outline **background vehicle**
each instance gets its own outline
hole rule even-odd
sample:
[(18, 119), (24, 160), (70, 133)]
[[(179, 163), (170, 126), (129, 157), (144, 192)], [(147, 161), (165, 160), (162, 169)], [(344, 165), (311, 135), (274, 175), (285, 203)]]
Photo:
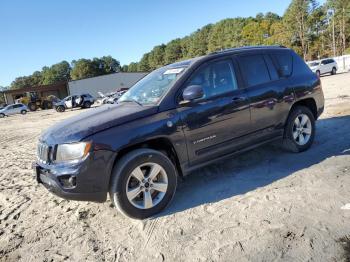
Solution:
[(55, 108), (57, 112), (63, 112), (67, 109), (80, 107), (83, 108), (90, 108), (93, 103), (94, 105), (94, 98), (89, 94), (84, 94), (80, 95), (75, 95), (69, 96), (58, 102), (54, 104)]
[(101, 92), (98, 92), (100, 97), (98, 100), (99, 100), (99, 104), (112, 104), (116, 103), (121, 96), (127, 91), (125, 90), (121, 90), (119, 91), (106, 94), (102, 94)]
[(19, 104), (15, 104), (9, 105), (7, 106), (2, 109), (0, 109), (0, 118), (4, 118), (3, 117), (15, 114), (25, 114), (29, 111), (26, 105), (18, 103)]
[(231, 49), (176, 63), (157, 69), (139, 81), (119, 99), (117, 105), (110, 107), (100, 107), (66, 120), (53, 126), (40, 137), (38, 147), (37, 180), (59, 196), (68, 199), (102, 202), (106, 200), (108, 192), (113, 203), (121, 213), (134, 218), (146, 218), (154, 215), (166, 207), (175, 194), (177, 183), (177, 176), (183, 176), (200, 167), (241, 153), (266, 143), (279, 140), (291, 152), (303, 152), (311, 147), (315, 134), (315, 121), (324, 110), (324, 99), (320, 80), (296, 53), (286, 47), (271, 47), (250, 47)]
[(332, 73), (330, 74), (335, 75), (338, 69), (338, 66), (334, 59), (325, 59), (318, 61), (308, 62), (308, 64), (311, 70), (319, 76), (328, 73)]
[(39, 97), (38, 93), (36, 92), (26, 92), (25, 94), (26, 96), (19, 99), (16, 101), (19, 103), (25, 104), (29, 109), (31, 111), (35, 111), (39, 108), (44, 109), (42, 110), (48, 109), (52, 109), (53, 107), (53, 102), (57, 99), (55, 96), (43, 97)]

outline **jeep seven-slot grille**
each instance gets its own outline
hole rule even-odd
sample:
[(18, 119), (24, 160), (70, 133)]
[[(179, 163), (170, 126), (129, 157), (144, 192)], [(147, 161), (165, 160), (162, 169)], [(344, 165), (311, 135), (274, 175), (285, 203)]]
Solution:
[(49, 162), (49, 158), (50, 148), (49, 146), (43, 143), (39, 142), (38, 144), (37, 151), (38, 160), (44, 163), (48, 163)]

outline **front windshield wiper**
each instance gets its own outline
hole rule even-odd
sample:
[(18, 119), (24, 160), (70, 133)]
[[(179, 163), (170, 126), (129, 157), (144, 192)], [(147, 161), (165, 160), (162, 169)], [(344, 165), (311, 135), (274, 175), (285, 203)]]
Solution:
[(143, 104), (142, 104), (136, 100), (131, 99), (127, 100), (123, 100), (119, 102), (132, 102), (136, 103), (141, 106), (143, 106)]

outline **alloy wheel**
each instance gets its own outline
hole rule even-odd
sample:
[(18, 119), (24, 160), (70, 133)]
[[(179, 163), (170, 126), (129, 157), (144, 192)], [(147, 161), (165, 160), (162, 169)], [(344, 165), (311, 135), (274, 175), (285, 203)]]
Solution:
[(312, 132), (312, 126), (310, 118), (305, 114), (300, 114), (295, 118), (293, 126), (293, 138), (296, 143), (301, 146), (302, 146), (308, 143), (310, 139)]
[(167, 174), (163, 168), (158, 164), (149, 162), (142, 164), (136, 167), (130, 174), (126, 184), (126, 195), (128, 200), (131, 204), (137, 208), (142, 209), (149, 209), (157, 205), (164, 197), (167, 191), (168, 185), (168, 178)]

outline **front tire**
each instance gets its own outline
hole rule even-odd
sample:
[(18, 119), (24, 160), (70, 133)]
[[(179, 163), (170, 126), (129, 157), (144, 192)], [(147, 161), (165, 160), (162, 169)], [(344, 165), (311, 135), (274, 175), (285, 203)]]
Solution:
[(57, 106), (56, 109), (57, 112), (64, 112), (65, 111), (65, 107), (63, 106)]
[(0, 118), (4, 118), (5, 116), (5, 114), (1, 113), (0, 114)]
[(310, 109), (304, 106), (297, 106), (293, 108), (287, 120), (284, 133), (284, 137), (283, 142), (286, 149), (290, 151), (298, 153), (298, 152), (302, 152), (310, 148), (313, 142), (315, 134), (315, 120), (314, 116), (310, 110)]
[(316, 73), (317, 77), (319, 77), (320, 79), (321, 74), (319, 70), (317, 70)]
[(138, 219), (144, 219), (152, 216), (163, 210), (169, 203), (175, 194), (177, 183), (177, 175), (175, 167), (169, 158), (165, 155), (158, 151), (149, 149), (137, 149), (127, 154), (121, 158), (113, 169), (110, 187), (110, 198), (117, 209), (126, 216)]
[(22, 110), (21, 113), (23, 115), (24, 115), (28, 112), (26, 110)]

